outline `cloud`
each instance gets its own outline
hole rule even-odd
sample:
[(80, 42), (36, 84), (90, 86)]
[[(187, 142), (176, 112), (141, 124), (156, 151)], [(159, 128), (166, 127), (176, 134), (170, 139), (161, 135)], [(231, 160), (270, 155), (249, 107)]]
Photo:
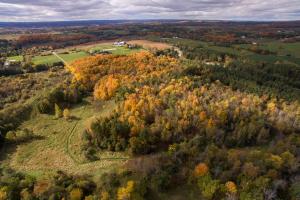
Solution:
[(300, 20), (300, 0), (270, 0), (266, 1), (256, 0), (170, 0), (76, 0), (11, 0), (0, 0), (0, 21), (45, 21), (68, 20), (91, 19), (192, 19), (203, 20), (207, 19), (240, 20)]

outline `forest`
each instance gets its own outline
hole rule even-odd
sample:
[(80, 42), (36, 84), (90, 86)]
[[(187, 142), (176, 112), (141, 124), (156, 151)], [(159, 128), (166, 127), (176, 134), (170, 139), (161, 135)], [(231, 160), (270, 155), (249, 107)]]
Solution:
[[(182, 24), (167, 22), (155, 25), (148, 24), (89, 27), (78, 33), (79, 28), (68, 28), (75, 35), (41, 34), (33, 36), (25, 35), (13, 41), (0, 41), (2, 55), (11, 54), (20, 55), (20, 51), (25, 52), (40, 51), (43, 45), (54, 49), (96, 41), (105, 33), (108, 39), (119, 36), (149, 40), (169, 44), (163, 49), (147, 48), (140, 46), (141, 50), (122, 54), (101, 54), (89, 55), (64, 64), (40, 71), (0, 77), (0, 138), (1, 142), (0, 189), (0, 199), (17, 199), (33, 200), (37, 199), (104, 200), (180, 199), (227, 200), (298, 200), (300, 196), (300, 151), (300, 65), (298, 53), (289, 51), (292, 44), (298, 44), (293, 33), (287, 33), (284, 37), (292, 39), (288, 43), (280, 40), (282, 33), (277, 30), (283, 27), (299, 32), (299, 25), (290, 26), (286, 23), (269, 24), (263, 33), (254, 31), (265, 24), (254, 24), (221, 22), (186, 22)], [(252, 43), (258, 35), (263, 38), (258, 45)], [(276, 48), (275, 42), (280, 42), (280, 47)]]

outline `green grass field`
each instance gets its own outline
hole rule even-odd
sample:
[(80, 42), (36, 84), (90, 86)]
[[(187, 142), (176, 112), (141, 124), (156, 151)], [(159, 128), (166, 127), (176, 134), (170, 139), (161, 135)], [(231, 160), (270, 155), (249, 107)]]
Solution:
[(23, 56), (11, 56), (13, 57), (9, 57), (8, 60), (22, 61), (23, 60)]
[(292, 43), (284, 43), (279, 41), (265, 42), (259, 45), (258, 48), (269, 50), (274, 52), (278, 52), (278, 55), (264, 55), (258, 54), (248, 50), (246, 50), (252, 46), (252, 44), (244, 44), (229, 46), (230, 47), (217, 46), (212, 43), (208, 42), (199, 41), (184, 39), (165, 39), (165, 41), (175, 45), (180, 44), (186, 45), (192, 47), (200, 47), (204, 49), (210, 50), (222, 53), (226, 53), (234, 55), (243, 57), (243, 58), (259, 62), (264, 62), (275, 63), (278, 61), (287, 63), (300, 65), (300, 42)]
[(276, 51), (280, 53), (278, 54), (285, 55), (289, 54), (293, 57), (300, 58), (300, 42), (291, 43), (275, 42), (269, 42), (271, 43), (267, 43), (263, 44), (262, 48), (267, 49), (271, 51)]
[[(46, 56), (34, 56), (32, 60), (35, 65), (40, 64), (48, 64), (50, 65), (56, 62), (57, 62), (61, 61), (55, 56), (53, 55), (50, 55)], [(66, 61), (68, 62), (72, 62), (78, 59), (89, 56), (89, 54), (83, 51), (79, 51), (81, 52), (72, 52), (68, 54), (57, 54), (61, 57)]]
[(123, 153), (100, 152), (98, 156), (99, 160), (92, 162), (86, 160), (81, 150), (82, 144), (82, 134), (88, 123), (95, 117), (107, 116), (115, 109), (116, 105), (114, 101), (109, 101), (105, 102), (100, 106), (96, 106), (88, 101), (87, 101), (71, 109), (71, 114), (75, 119), (69, 121), (62, 118), (57, 120), (53, 115), (45, 115), (39, 114), (30, 120), (25, 122), (19, 127), (21, 130), (26, 128), (32, 131), (36, 136), (40, 136), (40, 138), (26, 143), (20, 144), (19, 143), (16, 149), (6, 148), (8, 152), (3, 153), (10, 155), (5, 159), (1, 161), (2, 165), (9, 166), (18, 171), (22, 171), (35, 176), (47, 175), (55, 173), (58, 170), (62, 170), (72, 174), (89, 174), (97, 177), (104, 172), (111, 170), (125, 162), (129, 157)]
[[(287, 56), (285, 55), (290, 54), (292, 58), (293, 57), (300, 58), (300, 42), (290, 43), (286, 43), (278, 41), (274, 41), (272, 42), (267, 42), (259, 44), (258, 48), (268, 50), (274, 52), (278, 52), (278, 55), (283, 56)], [(241, 45), (236, 45), (239, 46), (242, 48), (249, 48), (253, 45), (249, 44), (245, 44)]]
[[(268, 50), (277, 53), (277, 55), (263, 55), (252, 53), (250, 54), (248, 58), (253, 60), (256, 61), (261, 61), (270, 62), (274, 63), (278, 61), (297, 64), (300, 65), (300, 42), (290, 43), (286, 43), (278, 41), (275, 41), (271, 42), (266, 42), (262, 43), (257, 46), (260, 49)], [(251, 47), (253, 45), (249, 44), (242, 44), (240, 45), (236, 45), (233, 47), (238, 47), (241, 49), (246, 49)]]
[[(90, 52), (102, 50), (107, 50), (113, 54), (116, 55), (127, 55), (131, 53), (135, 53), (140, 51), (143, 49), (129, 49), (125, 47), (116, 47), (112, 45), (106, 44), (96, 44), (86, 48), (83, 46), (75, 51), (71, 51), (70, 50), (68, 54), (62, 53), (59, 52), (66, 52), (64, 51), (66, 50), (62, 49), (57, 50), (59, 56), (65, 60), (66, 62), (70, 63), (78, 59), (86, 57), (90, 55), (88, 52)], [(56, 56), (52, 55), (45, 55), (47, 56), (37, 55), (39, 56), (35, 56), (32, 58), (32, 62), (36, 65), (41, 64), (46, 64), (50, 65), (56, 62), (60, 61)], [(7, 59), (12, 60), (21, 61), (23, 60), (23, 56), (19, 55), (21, 56), (16, 56), (10, 57)]]
[(99, 44), (101, 45), (97, 45), (89, 49), (90, 52), (102, 50), (106, 50), (110, 52), (115, 55), (127, 55), (131, 53), (135, 53), (140, 51), (143, 49), (129, 49), (125, 47), (118, 47), (111, 45), (103, 44), (105, 45)]

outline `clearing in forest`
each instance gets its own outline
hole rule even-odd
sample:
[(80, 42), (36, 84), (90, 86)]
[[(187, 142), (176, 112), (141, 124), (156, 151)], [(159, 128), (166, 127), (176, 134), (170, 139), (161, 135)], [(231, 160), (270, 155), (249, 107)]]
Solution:
[(22, 171), (35, 176), (45, 175), (53, 173), (60, 170), (73, 174), (88, 174), (97, 176), (118, 166), (125, 162), (129, 157), (123, 153), (101, 152), (98, 156), (100, 160), (94, 161), (90, 161), (86, 160), (81, 150), (82, 144), (82, 134), (87, 124), (95, 117), (103, 117), (107, 116), (115, 109), (116, 105), (114, 101), (110, 101), (102, 102), (100, 106), (94, 104), (89, 101), (84, 101), (83, 103), (71, 109), (71, 116), (74, 118), (70, 121), (63, 119), (57, 119), (52, 115), (48, 115), (40, 114), (30, 120), (25, 122), (21, 125), (20, 129), (29, 129), (40, 138), (29, 142), (5, 148), (7, 152), (2, 152), (2, 156), (6, 154), (6, 158), (2, 158), (2, 164), (10, 167), (18, 171)]

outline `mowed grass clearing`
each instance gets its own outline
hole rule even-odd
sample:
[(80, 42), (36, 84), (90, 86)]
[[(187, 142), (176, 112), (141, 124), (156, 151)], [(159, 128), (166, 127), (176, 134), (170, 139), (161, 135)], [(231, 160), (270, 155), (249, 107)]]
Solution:
[(23, 56), (11, 56), (13, 57), (9, 57), (8, 60), (12, 60), (20, 62), (23, 60)]
[[(257, 46), (257, 48), (262, 49), (268, 50), (273, 52), (277, 52), (279, 56), (285, 56), (289, 54), (291, 57), (300, 58), (300, 42), (287, 43), (278, 41), (274, 41), (272, 42), (268, 42), (262, 43)], [(245, 44), (241, 45), (236, 45), (239, 46), (242, 48), (249, 48), (254, 45), (248, 44)]]
[[(46, 56), (34, 56), (32, 60), (35, 65), (42, 64), (48, 64), (50, 65), (56, 62), (60, 62), (60, 59), (53, 55), (48, 55)], [(88, 52), (80, 51), (78, 52), (71, 52), (67, 54), (57, 54), (61, 57), (66, 61), (68, 62), (72, 62), (78, 59), (83, 58), (89, 56)]]
[[(127, 55), (132, 53), (136, 53), (143, 50), (143, 48), (135, 49), (130, 49), (126, 47), (120, 47), (112, 45), (113, 44), (104, 43), (104, 44), (87, 45), (87, 46), (81, 45), (83, 46), (77, 46), (76, 49), (67, 48), (65, 49), (59, 49), (56, 51), (58, 55), (62, 58), (67, 62), (70, 63), (81, 58), (83, 58), (91, 55), (90, 53), (97, 51), (106, 51), (110, 52), (115, 55)], [(32, 60), (33, 64), (37, 65), (42, 64), (51, 65), (54, 63), (62, 61), (50, 52), (49, 51), (49, 55), (41, 55), (33, 56)], [(23, 60), (23, 56), (21, 54), (20, 56), (15, 56), (7, 58), (10, 60), (22, 61)]]
[(138, 52), (142, 50), (141, 48), (137, 49), (131, 49), (124, 47), (120, 47), (111, 45), (107, 45), (103, 44), (105, 45), (97, 45), (89, 49), (90, 52), (97, 51), (106, 51), (110, 52), (115, 55), (127, 55), (129, 54)]
[(98, 176), (105, 172), (113, 169), (118, 166), (122, 165), (129, 157), (123, 153), (116, 153), (104, 151), (99, 154), (99, 160), (92, 162), (85, 159), (81, 151), (82, 143), (82, 134), (86, 127), (86, 126), (95, 116), (100, 117), (108, 116), (114, 109), (117, 105), (112, 101), (105, 102), (95, 110), (95, 105), (87, 101), (71, 109), (71, 114), (75, 119), (70, 121), (63, 119), (55, 119), (53, 115), (44, 115), (40, 114), (21, 125), (20, 129), (30, 129), (35, 135), (40, 136), (41, 139), (37, 139), (27, 143), (19, 144), (15, 150), (9, 153), (8, 157), (1, 163), (18, 171), (22, 171), (32, 175), (40, 176), (41, 174), (45, 175), (54, 173), (59, 170), (78, 175), (86, 174)]
[(165, 41), (170, 43), (174, 45), (184, 45), (189, 46), (195, 48), (201, 48), (205, 50), (209, 50), (221, 53), (235, 55), (241, 57), (245, 59), (252, 60), (258, 62), (262, 62), (275, 63), (279, 61), (283, 63), (286, 63), (300, 65), (300, 42), (290, 43), (286, 43), (278, 41), (269, 42), (265, 42), (258, 45), (257, 48), (270, 50), (278, 53), (278, 55), (264, 55), (258, 54), (248, 50), (248, 48), (252, 47), (252, 44), (244, 44), (234, 45), (226, 47), (221, 46), (217, 46), (212, 43), (208, 42), (198, 41), (186, 39), (165, 39)]

